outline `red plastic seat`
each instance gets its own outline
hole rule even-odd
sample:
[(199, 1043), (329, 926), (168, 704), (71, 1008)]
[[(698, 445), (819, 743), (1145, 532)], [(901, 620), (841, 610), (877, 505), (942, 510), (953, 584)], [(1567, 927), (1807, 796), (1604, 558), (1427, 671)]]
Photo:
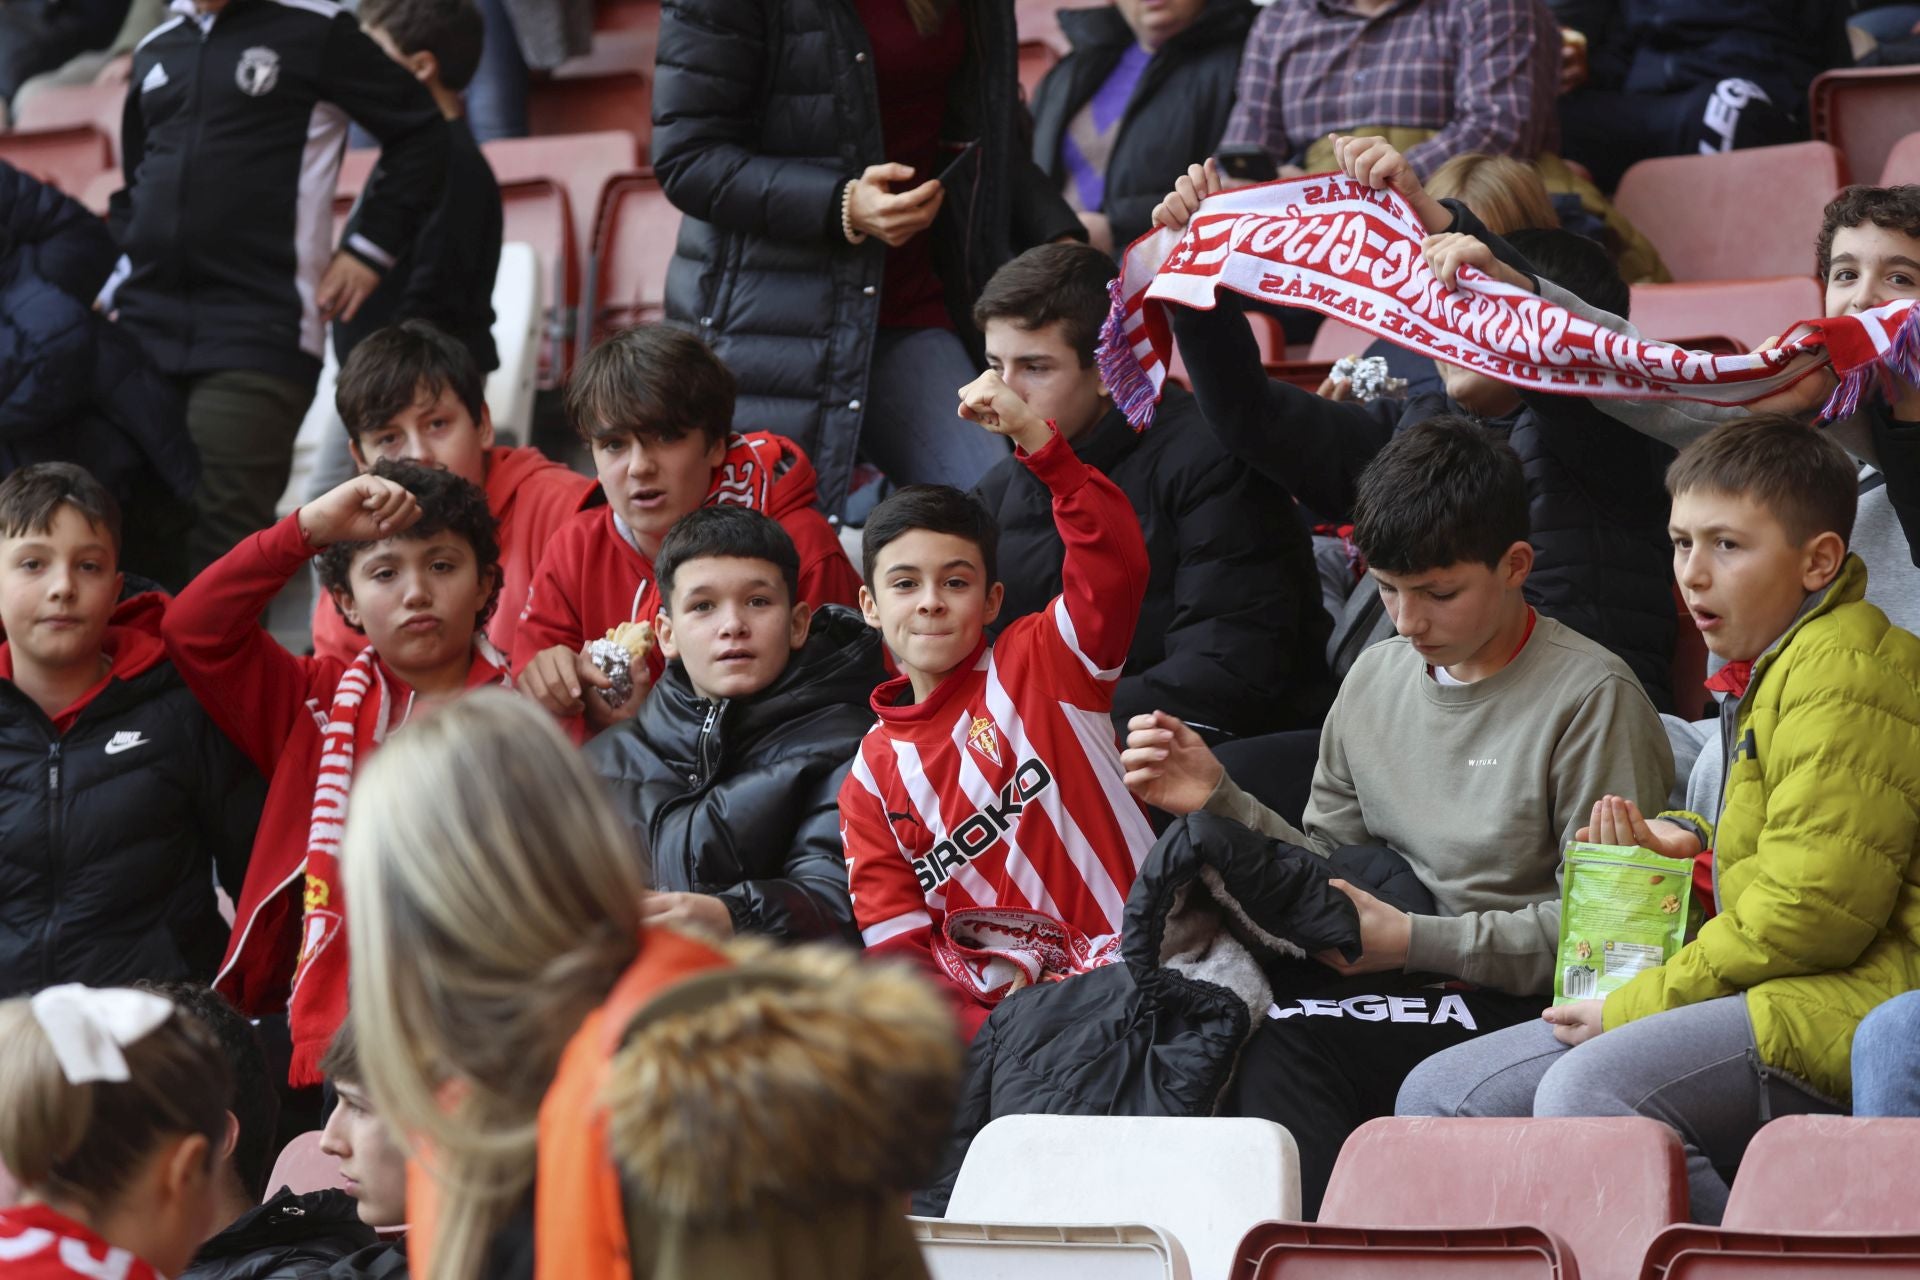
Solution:
[(1370, 334), (1341, 322), (1329, 318), (1324, 320), (1314, 335), (1308, 358), (1314, 361), (1332, 362), (1350, 355), (1361, 355), (1376, 339)]
[(1881, 172), (1896, 141), (1920, 126), (1920, 67), (1908, 65), (1871, 68), (1841, 68), (1817, 75), (1809, 90), (1810, 120), (1814, 137), (1833, 144), (1843, 152), (1854, 181), (1872, 182)]
[(1820, 226), (1824, 207), (1845, 182), (1845, 161), (1838, 149), (1825, 142), (1807, 142), (1705, 155), (1661, 157), (1641, 161), (1628, 168), (1613, 199), (1617, 209), (1652, 241), (1676, 280), (1730, 280), (1807, 273), (1810, 250)]
[(322, 1134), (318, 1131), (308, 1131), (297, 1136), (286, 1145), (277, 1158), (267, 1185), (269, 1199), (283, 1187), (290, 1187), (297, 1195), (341, 1186), (340, 1159), (321, 1151)]
[[(591, 133), (494, 140), (481, 148), (502, 185), (543, 179), (565, 190), (573, 221), (573, 244), (590, 245), (594, 229), (593, 222), (605, 186), (614, 177), (640, 168), (639, 145), (632, 132), (621, 130), (605, 130)], [(577, 284), (566, 296), (577, 299)]]
[(21, 171), (79, 199), (93, 181), (113, 167), (113, 148), (107, 135), (91, 124), (45, 130), (24, 130), (0, 134), (0, 158)]
[(539, 386), (546, 390), (560, 385), (571, 365), (574, 316), (580, 293), (580, 272), (573, 217), (567, 191), (553, 180), (539, 179), (500, 182), (503, 217), (503, 243), (524, 242), (532, 247), (537, 255), (548, 303), (545, 339), (541, 343)]
[(1920, 132), (1907, 134), (1895, 143), (1889, 151), (1879, 177), (1879, 184), (1883, 186), (1905, 185), (1920, 183)]
[[(1638, 284), (1631, 287), (1631, 319), (1644, 337), (1669, 343), (1697, 335), (1726, 335), (1751, 350), (1770, 337), (1786, 333), (1796, 322), (1821, 318), (1825, 307), (1821, 286), (1810, 275), (1804, 272), (1775, 278), (1668, 284)], [(1803, 267), (1810, 268), (1812, 236), (1808, 237)]]
[(1024, 99), (1030, 100), (1041, 80), (1060, 60), (1060, 54), (1050, 42), (1038, 39), (1022, 39), (1019, 45), (1019, 78)]
[[(1290, 1238), (1259, 1226), (1242, 1244), (1234, 1274), (1237, 1280), (1391, 1274), (1395, 1277), (1510, 1275), (1586, 1277), (1590, 1280), (1625, 1280), (1636, 1275), (1646, 1245), (1662, 1227), (1685, 1218), (1687, 1205), (1683, 1152), (1671, 1128), (1636, 1117), (1599, 1119), (1473, 1119), (1395, 1118), (1373, 1120), (1351, 1135), (1341, 1152), (1315, 1225), (1292, 1225)], [(1315, 1256), (1337, 1269), (1298, 1269)]]
[(653, 322), (663, 318), (666, 277), (682, 215), (667, 199), (658, 182), (649, 172), (618, 176), (609, 183), (599, 206), (583, 309), (587, 343), (595, 343), (616, 330), (636, 324)]
[(13, 120), (16, 129), (41, 131), (91, 125), (107, 137), (114, 157), (118, 157), (118, 145), (127, 86), (118, 83), (88, 84), (56, 85), (37, 90), (28, 96)]

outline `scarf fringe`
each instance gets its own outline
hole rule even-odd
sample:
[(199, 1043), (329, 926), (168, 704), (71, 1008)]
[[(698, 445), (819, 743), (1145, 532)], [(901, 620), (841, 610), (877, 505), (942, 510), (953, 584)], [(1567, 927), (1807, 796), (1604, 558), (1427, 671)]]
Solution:
[(1853, 370), (1841, 378), (1835, 391), (1820, 412), (1818, 421), (1829, 422), (1851, 416), (1859, 411), (1870, 390), (1877, 391), (1882, 398), (1891, 403), (1896, 394), (1895, 379), (1909, 386), (1920, 385), (1920, 307), (1906, 313), (1886, 352), (1881, 358)]
[(1113, 400), (1136, 432), (1144, 430), (1152, 424), (1161, 390), (1135, 357), (1125, 332), (1126, 296), (1124, 286), (1126, 275), (1124, 269), (1109, 283), (1110, 311), (1102, 326), (1096, 361), (1102, 380)]

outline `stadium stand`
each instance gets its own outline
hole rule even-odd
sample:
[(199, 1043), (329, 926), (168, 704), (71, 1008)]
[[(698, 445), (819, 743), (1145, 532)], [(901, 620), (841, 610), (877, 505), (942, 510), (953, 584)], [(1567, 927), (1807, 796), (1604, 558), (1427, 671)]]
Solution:
[[(1809, 249), (1820, 226), (1823, 208), (1845, 182), (1845, 160), (1832, 144), (1817, 141), (1696, 156), (1661, 157), (1638, 162), (1627, 170), (1613, 199), (1619, 212), (1651, 239), (1676, 281), (1718, 281), (1801, 274), (1808, 270)], [(1753, 199), (1753, 192), (1767, 192), (1765, 201)]]

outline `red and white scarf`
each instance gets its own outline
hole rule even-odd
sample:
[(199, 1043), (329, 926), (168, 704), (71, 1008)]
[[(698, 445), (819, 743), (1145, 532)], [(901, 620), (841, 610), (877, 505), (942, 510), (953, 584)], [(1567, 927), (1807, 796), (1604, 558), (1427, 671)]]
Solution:
[(1173, 350), (1165, 304), (1211, 310), (1219, 290), (1316, 311), (1427, 356), (1486, 374), (1524, 389), (1618, 398), (1690, 399), (1731, 406), (1760, 400), (1829, 362), (1841, 383), (1821, 416), (1845, 416), (1889, 371), (1912, 383), (1920, 371), (1920, 318), (1913, 300), (1901, 300), (1861, 315), (1803, 320), (1768, 352), (1722, 356), (1628, 338), (1470, 268), (1461, 269), (1458, 289), (1442, 285), (1420, 253), (1425, 230), (1398, 192), (1375, 190), (1339, 174), (1324, 174), (1221, 193), (1206, 199), (1183, 232), (1159, 228), (1130, 245), (1112, 289), (1113, 307), (1101, 337), (1100, 366), (1105, 384), (1136, 430), (1150, 425)]
[[(293, 1052), (289, 1081), (297, 1086), (320, 1082), (319, 1061), (346, 1015), (348, 963), (343, 935), (345, 906), (339, 859), (349, 796), (357, 763), (410, 718), (416, 694), (409, 688), (396, 716), (394, 689), (370, 646), (362, 650), (339, 679), (324, 724), (305, 859), (301, 948), (292, 980), (288, 1006)], [(507, 659), (478, 633), (466, 688), (487, 684), (511, 685)]]
[(1111, 934), (1090, 938), (1072, 926), (1037, 911), (1000, 907), (964, 909), (948, 913), (930, 940), (935, 963), (954, 983), (980, 1003), (992, 1007), (1013, 992), (1030, 985), (1059, 980), (1120, 961), (1119, 935)]

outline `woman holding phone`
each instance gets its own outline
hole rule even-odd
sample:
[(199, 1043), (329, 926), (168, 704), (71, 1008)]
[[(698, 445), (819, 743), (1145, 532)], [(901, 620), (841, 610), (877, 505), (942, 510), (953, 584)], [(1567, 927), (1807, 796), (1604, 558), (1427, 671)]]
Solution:
[(1017, 33), (1011, 0), (665, 0), (657, 53), (651, 159), (669, 198), (685, 215), (668, 278), (666, 305), (671, 320), (698, 328), (740, 380), (740, 422), (794, 438), (817, 467), (825, 508), (840, 511), (859, 454), (900, 483), (936, 482), (968, 487), (995, 462), (1005, 446), (956, 418), (954, 392), (976, 375), (981, 361), (969, 309), (994, 269), (1028, 246), (1085, 233), (1058, 190), (1031, 162), (1017, 76)]

